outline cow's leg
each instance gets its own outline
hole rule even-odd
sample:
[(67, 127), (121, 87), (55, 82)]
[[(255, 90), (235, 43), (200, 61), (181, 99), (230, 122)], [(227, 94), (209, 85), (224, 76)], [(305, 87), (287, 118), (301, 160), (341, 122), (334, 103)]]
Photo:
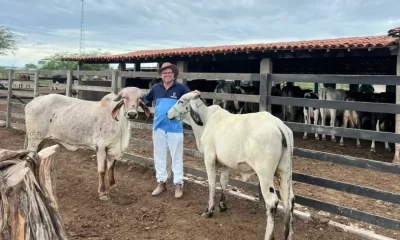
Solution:
[(106, 153), (105, 148), (101, 148), (103, 147), (97, 149), (97, 160), (98, 168), (99, 180), (99, 184), (98, 191), (100, 200), (109, 200), (109, 198), (107, 195), (107, 194), (105, 186), (105, 176), (107, 160), (106, 159)]
[[(310, 124), (310, 115), (309, 112), (310, 114), (309, 110), (310, 111), (309, 107), (304, 107), (303, 109), (304, 119), (304, 123), (306, 124)], [(305, 130), (303, 137), (303, 139), (307, 139), (307, 133)]]
[(207, 217), (212, 217), (215, 207), (214, 209), (214, 205), (216, 178), (216, 160), (215, 155), (204, 149), (204, 158), (207, 174), (209, 185), (209, 199), (208, 206), (204, 213), (203, 212), (202, 216)]
[(269, 171), (257, 171), (257, 175), (258, 175), (261, 188), (261, 191), (265, 201), (266, 212), (267, 218), (266, 230), (265, 235), (265, 239), (274, 239), (274, 215), (276, 214), (277, 208), (279, 202), (273, 183), (273, 174), (269, 175), (268, 174)]
[(117, 186), (114, 175), (114, 171), (116, 162), (116, 159), (113, 157), (109, 157), (107, 163), (107, 170), (109, 185), (109, 190), (116, 189), (114, 190), (119, 190), (119, 188)]
[[(321, 108), (321, 126), (325, 126), (326, 118), (326, 114), (325, 110)], [(326, 140), (326, 136), (324, 132), (322, 135), (322, 140), (324, 141)]]
[[(372, 140), (371, 149), (370, 151), (373, 152), (377, 151), (375, 149), (375, 140)], [(375, 127), (377, 132), (379, 132), (379, 121), (380, 123), (379, 118), (376, 122), (376, 123)]]
[[(314, 116), (313, 121), (315, 126), (319, 125), (318, 124), (319, 118), (319, 110), (317, 107), (314, 111), (313, 109), (313, 114)], [(319, 140), (319, 136), (318, 133), (315, 133), (315, 139), (318, 140)]]
[(220, 202), (218, 207), (219, 207), (220, 212), (223, 212), (227, 210), (226, 190), (229, 178), (229, 168), (225, 167), (221, 167), (220, 170), (220, 182), (222, 190), (221, 195)]
[[(337, 110), (335, 109), (331, 109), (329, 110), (331, 118), (330, 121), (330, 125), (331, 127), (335, 127), (336, 115)], [(332, 142), (336, 142), (336, 139), (334, 134), (331, 135), (331, 140)]]
[[(348, 127), (349, 119), (348, 111), (345, 111), (343, 114), (343, 123), (342, 127), (345, 128), (347, 128)], [(344, 138), (342, 135), (340, 141), (340, 146), (344, 146)]]
[(385, 142), (385, 151), (390, 152), (391, 152), (391, 149), (388, 142)]
[[(357, 120), (356, 125), (357, 129), (361, 130), (359, 129), (361, 129), (361, 125), (360, 116), (358, 113), (356, 117)], [(357, 143), (357, 147), (360, 148), (361, 148), (361, 144), (359, 138), (356, 138)]]
[[(381, 126), (379, 126), (382, 130), (387, 132), (388, 131), (387, 127), (387, 123), (384, 119), (384, 122), (383, 120)], [(385, 142), (385, 151), (390, 152), (391, 150), (391, 149), (388, 142)]]

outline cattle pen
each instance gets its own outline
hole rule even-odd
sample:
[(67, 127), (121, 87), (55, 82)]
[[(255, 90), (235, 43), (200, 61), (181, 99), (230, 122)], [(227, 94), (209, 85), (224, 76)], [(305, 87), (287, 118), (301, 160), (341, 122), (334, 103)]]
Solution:
[[(295, 166), (302, 161), (307, 165), (311, 163), (317, 169), (306, 169), (307, 174), (298, 172), (295, 167), (293, 174), (295, 197), (295, 204), (314, 210), (328, 219), (338, 216), (344, 219), (356, 220), (360, 227), (371, 228), (377, 232), (395, 239), (400, 237), (397, 233), (400, 229), (400, 192), (398, 186), (400, 171), (400, 165), (377, 160), (338, 154), (327, 151), (318, 151), (311, 149), (307, 149), (307, 143), (303, 144), (304, 147), (298, 147), (299, 138), (295, 138), (294, 162)], [(254, 103), (259, 103), (259, 111), (271, 111), (272, 105), (288, 105), (372, 112), (400, 114), (400, 108), (398, 104), (353, 102), (330, 100), (309, 99), (275, 96), (271, 95), (273, 83), (282, 82), (300, 82), (366, 84), (400, 85), (400, 76), (365, 76), (300, 74), (240, 73), (203, 73), (181, 72), (179, 77), (188, 82), (197, 79), (205, 79), (209, 81), (232, 79), (253, 82), (259, 82), (260, 95), (202, 92), (201, 97), (205, 99), (214, 99)], [(141, 78), (159, 78), (156, 72), (96, 71), (54, 71), (38, 70), (28, 72), (35, 76), (29, 84), (31, 88), (20, 90), (14, 90), (12, 86), (19, 83), (14, 77), (18, 70), (2, 71), (8, 75), (8, 81), (0, 81), (5, 89), (0, 92), (8, 100), (0, 100), (0, 117), (5, 117), (5, 126), (24, 130), (24, 121), (23, 108), (27, 101), (18, 102), (18, 97), (32, 98), (48, 93), (41, 93), (39, 78), (40, 74), (66, 74), (67, 80), (64, 91), (59, 93), (72, 97), (72, 91), (90, 91), (106, 93), (112, 92), (116, 93), (122, 88), (121, 77)], [(400, 143), (400, 135), (395, 133), (382, 132), (298, 123), (284, 121), (294, 132), (304, 132), (343, 136), (347, 138), (359, 138), (365, 140), (372, 140), (395, 143)], [(151, 137), (140, 131), (150, 131), (152, 125), (146, 122), (137, 122), (134, 126), (131, 141), (134, 154), (126, 152), (123, 158), (139, 163), (152, 165), (151, 153), (141, 154), (140, 148), (152, 148)], [(193, 142), (193, 134), (188, 128), (185, 132), (185, 145), (184, 154), (188, 159), (185, 164), (185, 173), (200, 182), (206, 180), (207, 176), (201, 161), (197, 161), (192, 159), (202, 159), (202, 154), (196, 150), (196, 146)], [(234, 173), (229, 180), (230, 187), (255, 195), (254, 201), (258, 201), (259, 193), (257, 178), (252, 179), (248, 182), (241, 181)], [(110, 86), (92, 86), (82, 85), (77, 81), (73, 83), (73, 76), (92, 75), (111, 77)], [(377, 178), (376, 183), (362, 185), (364, 178), (357, 179), (356, 173), (368, 175), (372, 178)], [(337, 173), (342, 171), (349, 172), (343, 180), (332, 180), (336, 177), (328, 172)], [(365, 209), (359, 209), (352, 201), (363, 202), (371, 207), (369, 212)], [(306, 194), (313, 191), (326, 191), (321, 197), (314, 193)], [(324, 166), (327, 172), (318, 172), (318, 166)], [(381, 177), (385, 179), (385, 186), (381, 186)], [(341, 200), (334, 200), (342, 194), (349, 194), (341, 196)], [(352, 147), (346, 146), (347, 151), (352, 151)], [(303, 189), (300, 195), (296, 189)], [(322, 174), (328, 174), (332, 179), (328, 178)], [(301, 142), (316, 141), (312, 139)], [(145, 92), (149, 89), (141, 89)]]

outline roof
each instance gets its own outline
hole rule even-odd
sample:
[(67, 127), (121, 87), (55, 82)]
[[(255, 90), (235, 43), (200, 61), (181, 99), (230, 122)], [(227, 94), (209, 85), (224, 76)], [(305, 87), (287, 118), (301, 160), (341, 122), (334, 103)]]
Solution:
[(268, 43), (249, 44), (216, 46), (204, 47), (192, 47), (168, 49), (144, 50), (115, 55), (101, 56), (88, 56), (65, 58), (61, 60), (71, 60), (75, 61), (80, 60), (104, 61), (123, 60), (137, 60), (146, 58), (150, 58), (166, 56), (197, 55), (217, 53), (223, 53), (260, 51), (289, 50), (299, 50), (322, 49), (338, 49), (361, 48), (376, 48), (387, 47), (400, 44), (397, 36), (400, 31), (400, 27), (388, 30), (388, 35), (353, 37), (317, 40), (299, 41)]

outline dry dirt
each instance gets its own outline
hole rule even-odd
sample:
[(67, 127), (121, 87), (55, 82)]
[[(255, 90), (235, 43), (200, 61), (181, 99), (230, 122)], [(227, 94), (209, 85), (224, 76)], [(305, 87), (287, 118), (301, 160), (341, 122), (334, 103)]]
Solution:
[[(229, 196), (228, 211), (224, 213), (216, 213), (212, 219), (204, 219), (200, 215), (206, 205), (208, 194), (208, 188), (189, 182), (185, 184), (185, 194), (183, 198), (178, 200), (174, 199), (171, 185), (169, 191), (159, 197), (152, 197), (151, 192), (155, 186), (154, 169), (134, 164), (117, 164), (116, 171), (116, 179), (121, 191), (112, 192), (110, 201), (102, 202), (98, 200), (96, 163), (92, 159), (93, 150), (71, 152), (62, 147), (57, 159), (57, 195), (61, 213), (70, 239), (175, 239), (216, 239), (220, 240), (243, 239), (263, 239), (266, 224), (265, 215), (258, 209), (258, 205), (253, 202)], [(324, 224), (295, 219), (295, 239), (363, 239), (352, 234), (347, 233)], [(22, 149), (24, 140), (24, 132), (17, 130), (0, 128), (0, 148), (14, 150)], [(282, 239), (282, 216), (278, 214), (276, 224), (278, 230), (276, 235), (278, 239)]]
[[(344, 182), (396, 193), (400, 193), (400, 175), (386, 173), (365, 169), (347, 166), (298, 157), (294, 157), (293, 162), (294, 172), (306, 174)], [(400, 220), (400, 209), (399, 205), (343, 192), (297, 182), (294, 182), (294, 190), (296, 195), (300, 195), (342, 206), (389, 218)], [(313, 140), (303, 140), (300, 135), (295, 138), (295, 146), (322, 151), (348, 155), (348, 150), (352, 151), (352, 155), (356, 157), (365, 157), (371, 153), (357, 149), (351, 150), (347, 146), (347, 151), (342, 147), (336, 147), (327, 148), (326, 145), (333, 145), (333, 143)], [(370, 224), (330, 214), (330, 219), (346, 224), (353, 224), (360, 227), (373, 230), (377, 233), (395, 238), (399, 238), (399, 233), (393, 230), (386, 229)], [(152, 148), (141, 147), (132, 145), (127, 152), (151, 158), (153, 157)], [(205, 170), (203, 162), (199, 159), (192, 157), (184, 156), (184, 165), (190, 167)], [(133, 137), (141, 140), (152, 141), (150, 131), (145, 129), (133, 129), (132, 134)], [(189, 135), (185, 135), (184, 148), (197, 150), (196, 144), (193, 136)], [(377, 153), (387, 157), (392, 154), (385, 152), (382, 145), (377, 151)], [(239, 179), (239, 175), (235, 172), (231, 172), (230, 177)], [(258, 178), (255, 176), (251, 178), (249, 182), (258, 183)]]

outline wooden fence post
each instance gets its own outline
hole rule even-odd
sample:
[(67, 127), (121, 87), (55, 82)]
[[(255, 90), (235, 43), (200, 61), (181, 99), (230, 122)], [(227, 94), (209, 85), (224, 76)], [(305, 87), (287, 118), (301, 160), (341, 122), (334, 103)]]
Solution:
[[(396, 142), (395, 147), (395, 152), (393, 160), (393, 163), (398, 164), (400, 164), (400, 144)], [(400, 134), (400, 114), (396, 114), (395, 117), (395, 132), (396, 134)], [(397, 56), (396, 73), (397, 76), (400, 76), (400, 47), (398, 46)], [(396, 85), (396, 104), (400, 104), (400, 85)]]
[[(260, 112), (265, 111), (271, 111), (270, 107), (271, 107), (269, 103), (268, 105), (268, 92), (272, 91), (269, 89), (268, 91), (268, 86), (272, 85), (269, 83), (268, 85), (268, 73), (260, 73), (260, 89), (259, 93), (260, 98), (259, 103), (259, 110)], [(259, 207), (263, 209), (265, 209), (265, 201), (262, 193), (260, 183), (258, 184), (259, 202)]]
[(8, 86), (7, 103), (7, 107), (6, 124), (6, 128), (10, 128), (11, 126), (11, 121), (12, 103), (12, 89), (13, 79), (14, 71), (11, 69), (9, 69), (8, 74)]
[[(112, 80), (111, 85), (112, 93), (117, 94), (118, 94), (118, 86), (121, 86), (121, 90), (123, 88), (122, 85), (122, 78), (118, 78), (118, 71), (114, 70), (112, 72)], [(121, 82), (119, 83), (118, 84), (118, 79)]]
[(34, 86), (34, 98), (38, 97), (39, 95), (39, 69), (36, 69), (35, 73)]
[(67, 70), (67, 77), (66, 92), (66, 96), (71, 97), (72, 95), (72, 80), (73, 82), (72, 70)]

